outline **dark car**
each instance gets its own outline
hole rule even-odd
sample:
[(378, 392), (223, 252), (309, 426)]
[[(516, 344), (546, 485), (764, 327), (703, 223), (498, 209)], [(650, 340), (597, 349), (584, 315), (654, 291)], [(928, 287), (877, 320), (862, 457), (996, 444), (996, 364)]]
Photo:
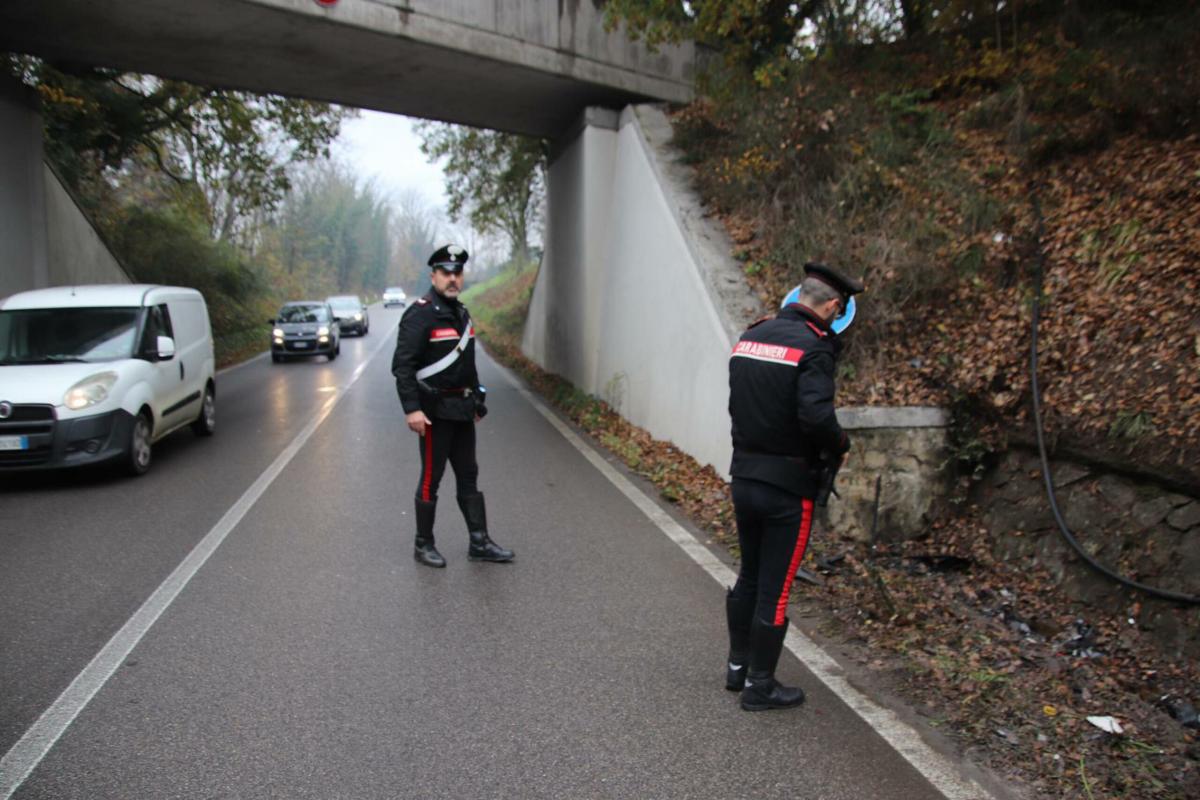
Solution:
[(294, 356), (326, 355), (331, 361), (340, 353), (340, 331), (338, 322), (331, 308), (327, 303), (314, 301), (295, 301), (284, 304), (277, 318), (267, 321), (273, 325), (271, 350), (273, 361), (277, 363)]
[(369, 316), (366, 306), (356, 294), (326, 297), (326, 302), (331, 308), (339, 323), (340, 331), (344, 334), (355, 333), (364, 337), (369, 331)]

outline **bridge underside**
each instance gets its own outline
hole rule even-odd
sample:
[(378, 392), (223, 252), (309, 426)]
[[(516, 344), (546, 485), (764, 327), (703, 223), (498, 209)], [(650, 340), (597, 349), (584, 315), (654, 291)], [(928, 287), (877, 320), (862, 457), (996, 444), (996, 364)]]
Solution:
[(327, 11), (311, 0), (152, 0), (40, 0), (0, 3), (0, 49), (35, 55), (47, 59), (143, 72), (210, 85), (295, 96), (396, 113), (550, 138), (563, 134), (585, 106), (619, 107), (648, 99), (687, 100), (691, 89), (685, 82), (632, 70), (555, 47), (533, 44), (473, 25), (418, 12), (386, 1), (346, 0)]

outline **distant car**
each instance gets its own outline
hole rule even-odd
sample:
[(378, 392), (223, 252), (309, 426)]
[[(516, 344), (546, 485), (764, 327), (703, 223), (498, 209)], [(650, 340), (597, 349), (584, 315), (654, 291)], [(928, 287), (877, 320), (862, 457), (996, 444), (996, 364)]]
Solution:
[(325, 302), (329, 305), (338, 321), (341, 333), (346, 334), (352, 332), (364, 337), (369, 331), (369, 316), (366, 306), (357, 295), (341, 295), (328, 297)]
[(385, 308), (394, 305), (405, 306), (407, 300), (407, 296), (403, 289), (396, 287), (388, 287), (383, 294), (383, 304)]
[(82, 466), (102, 462), (117, 463), (136, 476), (146, 472), (151, 465), (152, 445), (176, 430), (190, 425), (196, 434), (207, 437), (215, 431), (215, 369), (210, 321), (202, 294), (191, 288), (148, 285), (82, 285), (42, 289), (15, 294), (0, 302), (0, 471)]
[(296, 356), (326, 355), (331, 362), (340, 354), (340, 329), (335, 315), (327, 303), (315, 301), (295, 301), (284, 304), (277, 317), (268, 321), (273, 327), (271, 342), (272, 360), (277, 363)]

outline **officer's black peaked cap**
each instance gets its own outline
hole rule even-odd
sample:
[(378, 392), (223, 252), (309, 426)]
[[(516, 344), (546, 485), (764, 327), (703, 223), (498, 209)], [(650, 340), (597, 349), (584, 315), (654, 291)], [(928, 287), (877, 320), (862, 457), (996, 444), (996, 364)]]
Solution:
[(450, 272), (461, 272), (470, 254), (462, 247), (451, 244), (440, 248), (431, 255), (428, 264), (431, 268), (440, 268)]
[(865, 288), (862, 283), (847, 276), (833, 268), (822, 264), (809, 262), (804, 265), (806, 276), (815, 278), (829, 285), (841, 294), (847, 298), (852, 295), (863, 292)]

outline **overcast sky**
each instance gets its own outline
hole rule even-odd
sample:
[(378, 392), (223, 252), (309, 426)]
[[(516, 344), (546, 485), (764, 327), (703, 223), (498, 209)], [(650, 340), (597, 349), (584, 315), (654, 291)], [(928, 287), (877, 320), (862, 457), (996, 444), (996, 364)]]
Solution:
[(382, 193), (396, 200), (409, 191), (417, 191), (445, 222), (442, 232), (443, 239), (463, 239), (457, 243), (474, 250), (471, 257), (486, 264), (503, 259), (507, 249), (501, 242), (485, 240), (477, 236), (456, 235), (453, 231), (463, 229), (449, 220), (446, 209), (447, 200), (444, 188), (444, 177), (440, 166), (429, 163), (420, 150), (420, 139), (413, 130), (415, 119), (398, 115), (362, 110), (357, 117), (343, 123), (340, 135), (333, 149), (334, 155), (348, 164), (361, 178), (371, 178)]
[(444, 211), (446, 203), (442, 172), (439, 166), (428, 163), (420, 148), (420, 140), (413, 130), (414, 120), (405, 116), (362, 110), (357, 118), (344, 122), (334, 152), (349, 163), (361, 177), (374, 177), (377, 188), (394, 197), (399, 197), (407, 190), (419, 191), (429, 204)]

